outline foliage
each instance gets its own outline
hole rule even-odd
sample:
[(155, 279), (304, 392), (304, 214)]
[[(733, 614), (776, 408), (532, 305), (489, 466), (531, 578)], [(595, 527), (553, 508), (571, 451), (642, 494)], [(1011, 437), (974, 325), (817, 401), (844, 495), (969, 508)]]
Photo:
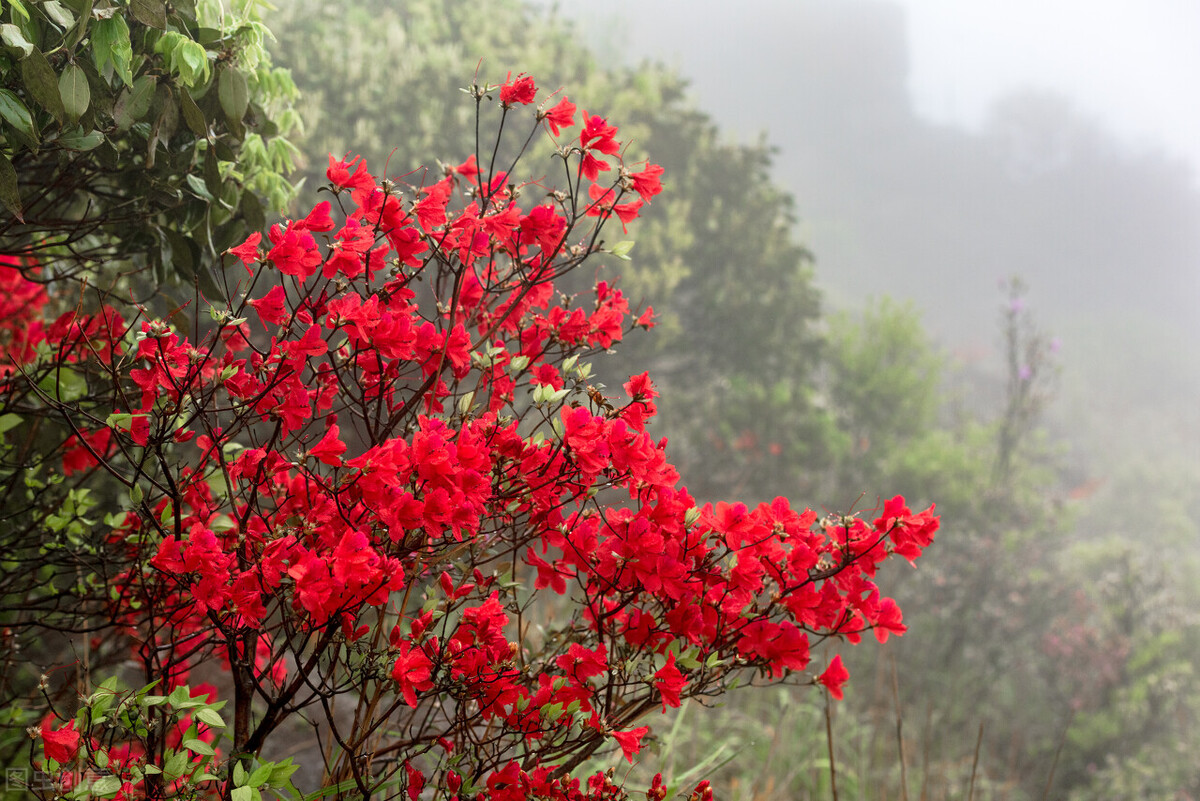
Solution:
[[(839, 475), (862, 481), (884, 480), (914, 500), (936, 492), (940, 510), (951, 523), (934, 558), (923, 562), (920, 575), (896, 579), (896, 595), (915, 610), (911, 624), (947, 635), (914, 648), (904, 640), (889, 646), (873, 669), (881, 678), (873, 690), (860, 685), (842, 711), (843, 726), (872, 728), (869, 748), (843, 748), (840, 758), (861, 766), (869, 797), (899, 792), (899, 766), (906, 763), (910, 795), (964, 794), (973, 780), (976, 798), (1040, 798), (1049, 782), (1053, 797), (1102, 798), (1160, 797), (1195, 786), (1195, 771), (1171, 760), (1180, 743), (1194, 742), (1196, 684), (1187, 654), (1195, 652), (1196, 623), (1183, 587), (1147, 550), (1133, 551), (1118, 533), (1074, 538), (1076, 501), (1063, 489), (1058, 455), (1041, 430), (1041, 419), (1058, 377), (1057, 344), (1035, 326), (1021, 281), (1006, 282), (1000, 317), (1003, 370), (999, 376), (975, 376), (978, 395), (992, 397), (989, 405), (954, 395), (943, 365), (903, 309), (887, 302), (856, 317), (838, 316), (831, 325), (827, 381), (835, 388), (845, 375), (857, 393), (842, 394), (837, 406), (844, 419), (865, 419), (872, 449)], [(873, 668), (858, 653), (847, 658), (859, 675)], [(888, 730), (903, 721), (904, 751)], [(910, 401), (923, 396), (931, 401), (923, 407)], [(889, 402), (902, 414), (887, 414)], [(880, 410), (873, 419), (860, 410)], [(874, 455), (876, 441), (888, 444)]]
[(933, 477), (939, 459), (951, 458), (944, 442), (937, 442), (943, 430), (938, 424), (944, 366), (942, 358), (931, 345), (912, 306), (884, 298), (868, 306), (860, 315), (840, 312), (829, 317), (825, 357), (822, 362), (824, 401), (836, 423), (835, 469), (829, 472), (837, 491), (855, 497), (880, 485), (882, 479), (903, 481), (917, 492), (927, 493), (930, 487), (946, 485)]
[(155, 280), (201, 281), (211, 295), (216, 289), (208, 268), (224, 249), (264, 223), (263, 195), (272, 208), (281, 208), (293, 194), (286, 177), (295, 152), (285, 136), (299, 121), (291, 106), (296, 90), (286, 72), (273, 67), (264, 45), (269, 34), (259, 18), (260, 0), (238, 0), (228, 9), (217, 0), (136, 0), (127, 4), (101, 0), (9, 0), (0, 12), (0, 200), (9, 212), (0, 221), (0, 255), (35, 258), (42, 268), (109, 287), (116, 272), (128, 274), (149, 270)]
[[(67, 482), (67, 504), (42, 508), (35, 492), (17, 517), (28, 534), (17, 543), (39, 569), (38, 583), (4, 587), (12, 626), (24, 635), (78, 635), (78, 661), (38, 684), (52, 708), (32, 757), (73, 798), (189, 797), (202, 792), (243, 801), (315, 786), (310, 796), (420, 797), (425, 786), (446, 797), (625, 799), (610, 770), (580, 781), (572, 773), (591, 756), (619, 750), (631, 763), (651, 731), (639, 719), (693, 697), (719, 697), (737, 681), (822, 684), (837, 698), (847, 674), (836, 656), (817, 677), (808, 672), (812, 640), (857, 640), (870, 629), (881, 642), (905, 630), (897, 603), (881, 595), (872, 577), (889, 555), (917, 559), (939, 525), (931, 509), (914, 514), (898, 496), (862, 516), (795, 511), (782, 497), (758, 506), (695, 503), (649, 428), (659, 394), (645, 372), (627, 379), (622, 398), (590, 386), (590, 357), (654, 321), (605, 280), (578, 294), (555, 289), (597, 254), (622, 251), (605, 243), (605, 230), (630, 223), (661, 190), (657, 165), (625, 159), (617, 128), (555, 93), (538, 104), (532, 78), (511, 75), (502, 85), (470, 87), (477, 114), (498, 97), (497, 143), (481, 140), (437, 176), (377, 182), (360, 158), (328, 159), (331, 199), (230, 249), (242, 266), (224, 273), (219, 298), (193, 297), (209, 314), (184, 327), (143, 310), (129, 319), (107, 304), (29, 326), (0, 389), (10, 492), (20, 492), (26, 453), (45, 455), (37, 475)], [(517, 143), (548, 135), (559, 143), (548, 169), (517, 178), (524, 145), (501, 146), (532, 115)], [(303, 777), (276, 749), (301, 738), (320, 773)], [(99, 501), (83, 491), (102, 473), (121, 491)], [(123, 676), (138, 692), (90, 680), (100, 673)], [(656, 776), (647, 797), (664, 798), (668, 790)], [(216, 667), (215, 688), (191, 685)], [(711, 786), (701, 781), (691, 797), (712, 798)], [(78, 687), (84, 700), (73, 713), (69, 698)]]

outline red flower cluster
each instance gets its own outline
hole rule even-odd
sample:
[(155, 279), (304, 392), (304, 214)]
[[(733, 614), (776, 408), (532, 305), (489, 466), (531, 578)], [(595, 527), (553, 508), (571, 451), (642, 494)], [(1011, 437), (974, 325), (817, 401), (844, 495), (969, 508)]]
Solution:
[(528, 105), (535, 101), (536, 95), (536, 86), (533, 78), (523, 73), (519, 74), (514, 80), (510, 72), (500, 88), (501, 103), (508, 107), (517, 104)]
[[(595, 777), (585, 787), (551, 769), (564, 754), (610, 744), (632, 761), (650, 731), (638, 718), (719, 686), (748, 669), (776, 678), (808, 668), (810, 639), (903, 633), (899, 610), (872, 582), (877, 566), (892, 553), (914, 559), (933, 537), (938, 519), (892, 498), (875, 521), (795, 510), (782, 498), (761, 506), (696, 504), (650, 430), (657, 392), (646, 374), (629, 379), (624, 402), (589, 387), (586, 357), (609, 348), (649, 315), (635, 318), (621, 290), (600, 281), (586, 298), (557, 294), (554, 281), (593, 253), (612, 214), (625, 226), (660, 189), (661, 168), (651, 164), (606, 186), (594, 182), (620, 152), (616, 126), (584, 112), (576, 150), (564, 148), (591, 201), (569, 198), (523, 207), (506, 174), (489, 181), (470, 159), (432, 185), (405, 190), (376, 182), (360, 159), (331, 160), (328, 174), (344, 214), (336, 221), (328, 202), (281, 224), (231, 250), (268, 290), (236, 295), (197, 342), (160, 321), (142, 320), (134, 347), (121, 320), (109, 312), (70, 323), (63, 340), (87, 336), (98, 359), (132, 348), (129, 386), (114, 394), (109, 426), (78, 439), (93, 461), (74, 457), (72, 471), (117, 453), (148, 455), (109, 464), (143, 495), (112, 534), (135, 566), (113, 583), (113, 615), (129, 634), (134, 655), (178, 685), (192, 666), (216, 654), (267, 706), (254, 731), (235, 732), (234, 752), (262, 742), (299, 698), (377, 687), (369, 730), (404, 731), (408, 744), (393, 774), (415, 800), (429, 780), (456, 794), (488, 800), (616, 798), (611, 780)], [(534, 79), (510, 76), (499, 93), (505, 107), (534, 102)], [(565, 99), (537, 116), (554, 136), (574, 124), (575, 107)], [(838, 696), (845, 674), (837, 658), (819, 679)], [(47, 739), (47, 753), (66, 745), (61, 732)], [(346, 771), (363, 761), (349, 752)]]

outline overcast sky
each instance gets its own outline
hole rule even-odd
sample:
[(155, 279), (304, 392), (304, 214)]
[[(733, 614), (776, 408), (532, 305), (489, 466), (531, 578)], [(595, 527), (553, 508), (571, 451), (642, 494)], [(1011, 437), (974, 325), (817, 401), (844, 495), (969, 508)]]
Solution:
[(917, 109), (935, 119), (978, 126), (992, 100), (1023, 85), (1056, 90), (1073, 98), (1082, 110), (1103, 120), (1112, 130), (1133, 143), (1162, 147), (1188, 159), (1200, 172), (1200, 4), (1194, 0), (1003, 0), (900, 0), (906, 10), (911, 56), (910, 86)]
[[(982, 122), (991, 103), (1008, 92), (1024, 88), (1050, 89), (1070, 97), (1082, 111), (1103, 121), (1106, 127), (1131, 144), (1162, 149), (1189, 160), (1200, 175), (1200, 2), (1196, 0), (895, 0), (902, 9), (909, 35), (909, 85), (916, 109), (932, 119), (973, 128)], [(559, 8), (591, 29), (592, 43), (608, 41), (635, 59), (650, 56), (677, 66), (690, 77), (700, 102), (729, 99), (730, 64), (765, 66), (751, 87), (739, 73), (737, 90), (761, 96), (767, 87), (787, 87), (787, 71), (779, 67), (787, 53), (763, 53), (763, 48), (781, 49), (781, 33), (804, 24), (804, 7), (812, 0), (740, 0), (735, 16), (726, 0), (558, 0)], [(748, 103), (738, 126), (744, 133), (772, 128), (769, 106)], [(780, 131), (771, 131), (773, 141), (780, 142)]]

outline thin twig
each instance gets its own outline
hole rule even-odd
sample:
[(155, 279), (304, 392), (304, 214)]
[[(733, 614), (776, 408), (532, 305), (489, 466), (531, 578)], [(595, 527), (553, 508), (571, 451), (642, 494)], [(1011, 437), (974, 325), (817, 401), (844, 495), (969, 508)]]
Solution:
[(920, 801), (927, 801), (930, 774), (929, 767), (931, 746), (932, 716), (932, 701), (927, 706), (927, 713), (921, 735), (922, 745), (922, 779), (919, 797)]
[(902, 715), (898, 687), (898, 680), (895, 656), (893, 651), (889, 647), (888, 652), (891, 664), (893, 697), (896, 711), (896, 732), (898, 744), (901, 775), (901, 801), (908, 801), (907, 788), (907, 775), (902, 725)]
[(1068, 732), (1073, 722), (1074, 712), (1072, 712), (1063, 728), (1062, 734), (1059, 741), (1042, 796), (1042, 801), (1046, 801), (1049, 795), (1058, 762), (1067, 737)]
[(832, 801), (838, 801), (838, 794), (836, 780), (836, 772), (834, 751), (832, 729), (832, 717), (831, 698), (828, 689), (825, 690), (825, 713), (827, 740), (827, 744), (829, 759), (829, 767), (831, 786)]
[(983, 721), (981, 719), (976, 743), (968, 794), (967, 801), (973, 801), (974, 789), (977, 769), (981, 747), (984, 727)]

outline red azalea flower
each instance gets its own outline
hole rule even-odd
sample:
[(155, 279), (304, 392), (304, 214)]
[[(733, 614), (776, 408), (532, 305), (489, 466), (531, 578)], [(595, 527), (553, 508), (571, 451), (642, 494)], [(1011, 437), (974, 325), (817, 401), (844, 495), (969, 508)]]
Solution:
[(663, 713), (668, 705), (672, 707), (679, 707), (681, 703), (680, 692), (686, 684), (686, 680), (676, 666), (674, 652), (670, 652), (667, 663), (658, 671), (654, 674), (655, 680), (654, 685), (662, 697), (663, 703)]
[(574, 123), (574, 115), (577, 107), (564, 96), (555, 106), (540, 114), (539, 117), (545, 119), (549, 125), (554, 136), (559, 136), (562, 128), (571, 127)]
[(288, 316), (286, 307), (287, 297), (285, 289), (280, 285), (276, 285), (263, 297), (255, 300), (247, 301), (247, 305), (251, 306), (258, 314), (265, 328), (269, 330), (268, 323), (275, 325), (282, 325)]
[(56, 731), (50, 728), (50, 720), (48, 716), (43, 722), (41, 728), (45, 758), (53, 760), (61, 765), (67, 764), (73, 761), (77, 753), (81, 734), (75, 730), (75, 720), (73, 719), (64, 727)]
[(415, 708), (417, 704), (417, 692), (431, 689), (433, 685), (431, 678), (431, 664), (427, 656), (419, 648), (414, 648), (407, 642), (403, 642), (400, 647), (399, 654), (392, 670), (392, 676), (400, 686), (403, 698), (409, 706)]
[(536, 96), (536, 86), (533, 78), (521, 72), (516, 79), (512, 79), (512, 75), (509, 71), (506, 81), (500, 88), (500, 94), (501, 102), (506, 106), (511, 106), (515, 104), (529, 104), (533, 102)]
[(842, 686), (849, 678), (849, 672), (843, 665), (840, 655), (835, 655), (824, 672), (817, 679), (820, 683), (826, 686), (833, 697), (839, 700), (843, 698)]
[[(338, 189), (367, 190), (375, 189), (375, 180), (367, 171), (367, 166), (360, 156), (355, 156), (348, 161), (344, 160), (335, 160), (334, 156), (329, 154), (329, 166), (326, 173), (327, 177)], [(352, 174), (350, 168), (355, 168)]]
[(250, 265), (255, 263), (260, 260), (258, 246), (262, 238), (261, 232), (254, 232), (247, 238), (243, 244), (226, 251), (236, 256), (246, 265), (249, 272), (253, 274)]
[(347, 451), (347, 445), (339, 439), (339, 428), (335, 423), (327, 431), (320, 441), (309, 451), (309, 455), (316, 458), (321, 462), (334, 467), (341, 466), (341, 455)]
[(649, 164), (644, 170), (629, 175), (634, 190), (648, 203), (652, 197), (660, 193), (662, 189), (660, 178), (664, 170), (660, 165)]
[(621, 748), (626, 759), (632, 764), (633, 762), (633, 756), (640, 752), (641, 748), (641, 741), (649, 730), (649, 726), (644, 726), (625, 732), (615, 731), (611, 734), (617, 741)]
[(614, 137), (618, 130), (616, 126), (609, 125), (605, 119), (597, 115), (590, 115), (584, 110), (583, 115), (585, 122), (584, 127), (580, 134), (580, 147), (585, 150), (596, 150), (607, 155), (614, 155), (619, 152), (620, 146)]

